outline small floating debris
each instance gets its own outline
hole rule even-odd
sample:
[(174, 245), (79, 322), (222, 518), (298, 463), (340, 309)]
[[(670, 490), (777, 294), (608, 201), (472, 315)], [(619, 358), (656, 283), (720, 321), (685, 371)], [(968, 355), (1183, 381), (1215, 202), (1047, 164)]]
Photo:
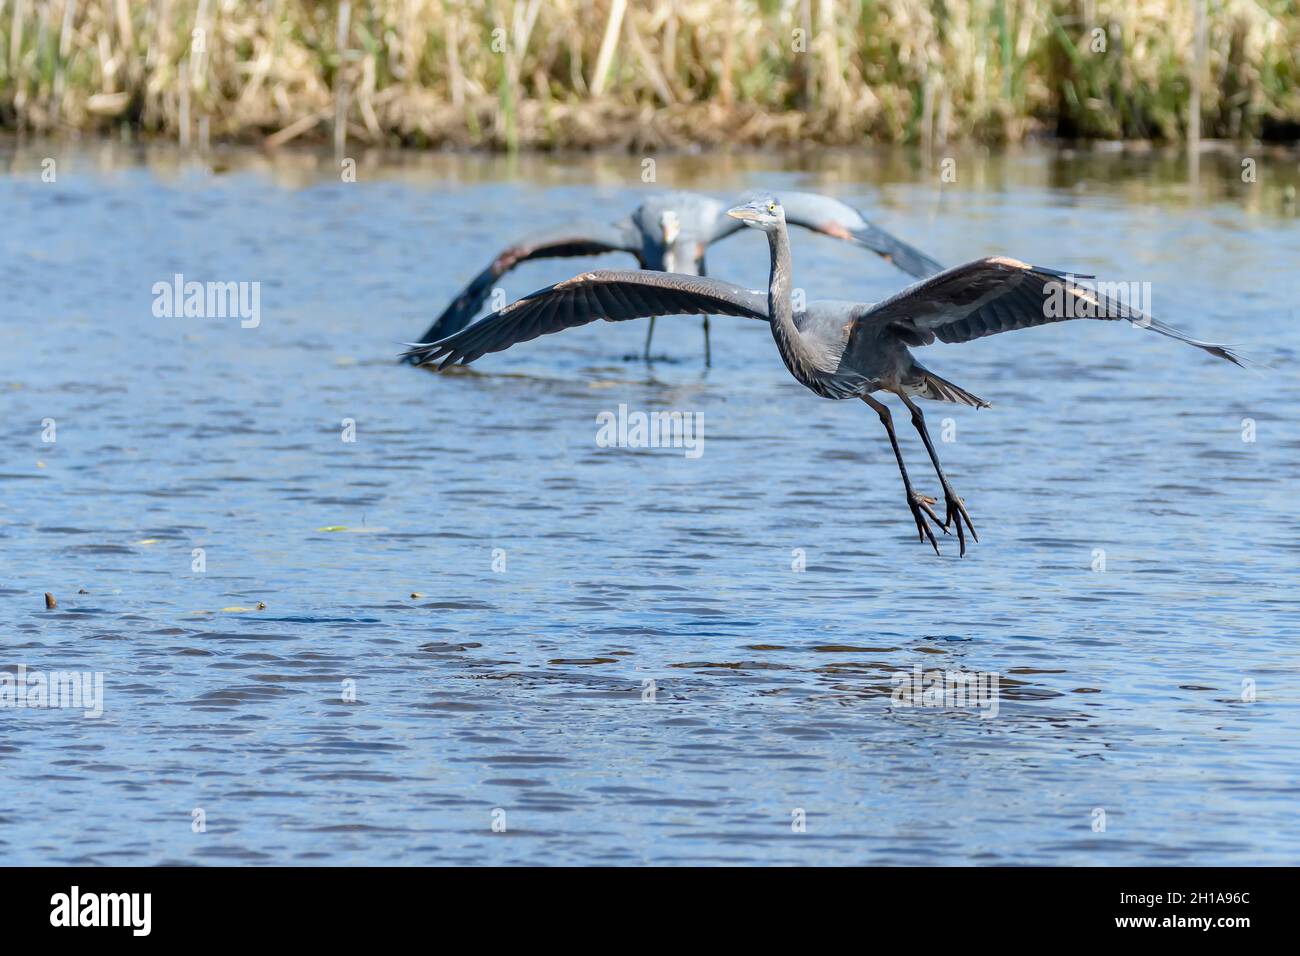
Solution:
[(425, 595), (419, 592), (411, 592), (410, 597), (412, 599), (416, 599), (423, 598)]
[(384, 532), (389, 529), (385, 527), (378, 527), (362, 526), (358, 527), (340, 526), (326, 526), (317, 528), (317, 532), (324, 532), (337, 533), (341, 532), (352, 533), (375, 533)]
[(153, 538), (147, 538), (135, 542), (136, 545), (146, 546), (155, 544), (159, 543), (159, 539)]
[[(266, 609), (267, 605), (263, 602), (259, 601), (255, 607), (233, 606), (225, 607), (220, 610), (224, 613), (238, 613)], [(198, 613), (210, 613), (208, 612), (195, 612)]]
[(53, 609), (57, 607), (57, 601), (53, 594), (49, 592), (44, 592), (45, 607), (48, 609)]

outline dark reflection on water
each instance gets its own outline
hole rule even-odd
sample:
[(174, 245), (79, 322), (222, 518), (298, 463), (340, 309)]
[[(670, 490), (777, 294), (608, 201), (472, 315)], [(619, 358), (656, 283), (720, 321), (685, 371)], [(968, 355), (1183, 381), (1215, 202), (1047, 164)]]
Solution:
[[(888, 444), (861, 404), (821, 402), (790, 381), (763, 327), (717, 319), (713, 370), (701, 369), (698, 319), (661, 321), (654, 367), (626, 361), (645, 336), (641, 323), (589, 326), (486, 359), (473, 371), (444, 377), (395, 366), (394, 355), (519, 230), (628, 209), (642, 191), (640, 157), (362, 157), (355, 185), (313, 155), (223, 154), (212, 170), (162, 149), (34, 146), (0, 152), (6, 348), (0, 360), (0, 599), (4, 670), (104, 672), (104, 716), (18, 707), (0, 711), (0, 857), (10, 863), (637, 863), (1297, 863), (1297, 527), (1296, 230), (1294, 157), (1260, 155), (1258, 183), (1242, 184), (1237, 155), (1205, 156), (1194, 188), (1179, 156), (1025, 151), (997, 157), (957, 153), (958, 182), (937, 186), (936, 162), (909, 153), (659, 158), (658, 184), (729, 192), (757, 184), (828, 190), (872, 209), (881, 223), (950, 263), (995, 251), (1123, 281), (1150, 281), (1157, 312), (1196, 335), (1240, 344), (1275, 369), (1246, 373), (1144, 332), (1083, 322), (928, 350), (927, 363), (995, 404), (990, 411), (933, 407), (931, 425), (956, 429), (940, 452), (982, 535), (966, 559), (935, 558), (912, 539)], [(796, 281), (814, 297), (879, 299), (901, 287), (896, 273), (827, 239), (795, 237)], [(262, 321), (154, 318), (151, 287), (179, 272), (192, 279), (261, 282)], [(703, 413), (705, 453), (598, 448), (596, 415), (618, 407)], [(918, 666), (999, 674), (999, 711), (899, 707), (894, 677)], [(766, 280), (762, 238), (746, 234), (717, 247), (709, 271), (757, 287)], [(514, 297), (609, 259), (530, 264), (503, 283)], [(925, 455), (910, 432), (902, 440), (919, 478)], [(58, 182), (39, 182), (43, 157), (58, 159)]]

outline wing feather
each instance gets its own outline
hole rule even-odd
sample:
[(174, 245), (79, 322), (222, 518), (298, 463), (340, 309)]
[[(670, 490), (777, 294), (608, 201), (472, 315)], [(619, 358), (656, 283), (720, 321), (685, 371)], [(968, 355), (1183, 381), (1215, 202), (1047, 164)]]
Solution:
[(918, 283), (879, 304), (864, 316), (864, 321), (882, 324), (906, 344), (959, 343), (998, 333), (1074, 319), (1125, 320), (1200, 349), (1241, 366), (1243, 358), (1226, 346), (1200, 341), (1120, 301), (1100, 293), (1084, 281), (1093, 278), (1035, 266), (1005, 257), (990, 257), (958, 266)]
[(455, 363), (467, 364), (489, 352), (504, 350), (515, 344), (597, 320), (622, 321), (638, 318), (683, 314), (730, 315), (767, 321), (766, 295), (716, 279), (662, 272), (602, 270), (583, 274), (531, 294), (452, 335), (435, 342), (412, 345), (402, 357), (418, 365), (438, 363), (440, 368)]

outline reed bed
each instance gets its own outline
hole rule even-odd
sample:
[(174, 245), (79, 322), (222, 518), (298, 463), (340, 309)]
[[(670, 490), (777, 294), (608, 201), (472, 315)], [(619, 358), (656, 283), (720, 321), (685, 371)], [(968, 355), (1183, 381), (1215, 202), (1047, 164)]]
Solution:
[(372, 0), (360, 3), (293, 0), (0, 0), (0, 127), (29, 132), (103, 131), (171, 137), (187, 144), (236, 139), (280, 144), (301, 137), (345, 143), (546, 148), (616, 146), (640, 150), (696, 144), (847, 144), (868, 139), (938, 143), (952, 140), (1013, 141), (1043, 132), (1097, 138), (1300, 137), (1300, 0)]

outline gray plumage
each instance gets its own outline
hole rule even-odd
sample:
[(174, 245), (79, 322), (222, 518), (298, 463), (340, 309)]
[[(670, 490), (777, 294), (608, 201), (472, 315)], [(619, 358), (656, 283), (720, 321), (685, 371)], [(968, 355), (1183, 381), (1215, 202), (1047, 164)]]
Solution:
[[(727, 215), (728, 204), (707, 196), (686, 192), (675, 192), (650, 197), (628, 216), (612, 224), (588, 223), (540, 234), (506, 248), (464, 288), (420, 338), (425, 343), (447, 338), (467, 326), (484, 303), (499, 278), (522, 262), (545, 258), (587, 256), (621, 251), (635, 257), (641, 269), (705, 276), (705, 251), (710, 245), (737, 232), (742, 224)], [(941, 264), (866, 220), (858, 210), (830, 197), (805, 192), (786, 195), (787, 222), (868, 248), (913, 277), (924, 277), (941, 271)], [(647, 359), (654, 330), (653, 315), (644, 347)], [(706, 361), (709, 357), (708, 312), (705, 316)]]
[[(1077, 318), (1126, 320), (1241, 366), (1241, 357), (1225, 346), (1199, 341), (1124, 304), (1097, 294), (1079, 281), (1088, 279), (1002, 257), (984, 258), (941, 272), (876, 305), (850, 302), (810, 302), (802, 313), (794, 313), (791, 296), (791, 261), (785, 213), (777, 200), (767, 197), (730, 210), (729, 215), (768, 234), (771, 263), (767, 294), (712, 278), (652, 272), (598, 271), (585, 273), (531, 294), (443, 341), (412, 346), (405, 356), (417, 364), (463, 364), (538, 336), (599, 319), (613, 321), (672, 314), (724, 314), (766, 321), (789, 372), (812, 392), (831, 399), (859, 398), (876, 410), (890, 437), (919, 536), (940, 550), (926, 517), (946, 532), (955, 521), (962, 556), (966, 552), (963, 525), (976, 535), (963, 503), (948, 483), (913, 396), (985, 408), (988, 403), (928, 370), (909, 351), (937, 341), (962, 342), (992, 334)], [(917, 493), (910, 482), (887, 407), (870, 396), (877, 391), (894, 392), (908, 408), (941, 482), (948, 514), (942, 524), (932, 509), (935, 499)]]

